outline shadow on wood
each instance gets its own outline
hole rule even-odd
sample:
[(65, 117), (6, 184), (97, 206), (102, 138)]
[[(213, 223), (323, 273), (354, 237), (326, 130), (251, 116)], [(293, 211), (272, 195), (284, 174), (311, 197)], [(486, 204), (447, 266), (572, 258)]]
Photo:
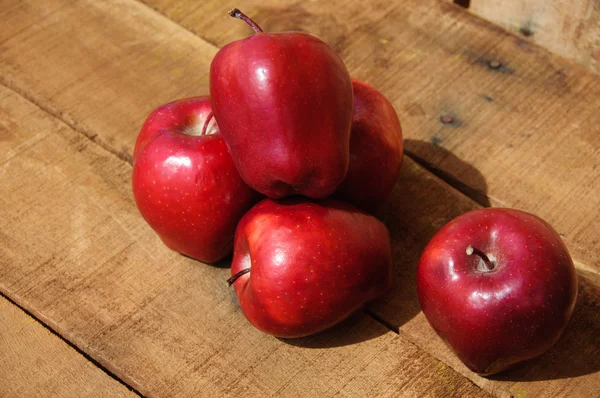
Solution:
[[(406, 139), (404, 143), (405, 154), (450, 185), (475, 201), (483, 207), (490, 207), (491, 204), (487, 195), (487, 185), (484, 176), (472, 165), (462, 160), (452, 153), (434, 142)], [(457, 178), (453, 175), (469, 176), (470, 184), (468, 185)], [(436, 164), (441, 164), (445, 166), (444, 169), (437, 167)], [(456, 169), (456, 173), (452, 172)]]
[(195, 262), (200, 266), (209, 266), (217, 268), (230, 268), (231, 266), (232, 258), (232, 254), (229, 255), (223, 259), (220, 260), (214, 263), (205, 263), (201, 261), (187, 255), (180, 253), (179, 252), (180, 255), (189, 259)]
[[(407, 328), (402, 327), (420, 312), (415, 283), (415, 276), (420, 254), (433, 235), (444, 225), (456, 216), (479, 207), (474, 201), (465, 200), (462, 196), (448, 189), (443, 182), (427, 173), (410, 157), (405, 157), (400, 179), (389, 201), (377, 214), (387, 225), (391, 234), (394, 265), (394, 276), (392, 288), (388, 294), (370, 305), (369, 309), (377, 319), (395, 331), (401, 330), (416, 338), (412, 333), (422, 333), (417, 326), (418, 322)], [(600, 290), (589, 281), (580, 276), (578, 300), (572, 320), (558, 343), (542, 356), (491, 378), (497, 381), (537, 381), (561, 379), (592, 374), (600, 371), (600, 344), (591, 342), (598, 342), (600, 334)], [(429, 144), (408, 140), (412, 146)], [(481, 176), (479, 188), (486, 186), (485, 179)], [(440, 148), (449, 157), (455, 156), (449, 152)], [(472, 174), (478, 174), (478, 170), (473, 170)], [(453, 162), (459, 161), (456, 157)]]
[(369, 305), (369, 310), (393, 330), (398, 331), (401, 326), (417, 315), (420, 311), (416, 289), (416, 271), (421, 253), (429, 241), (440, 228), (457, 216), (478, 207), (476, 203), (458, 195), (445, 184), (420, 167), (412, 158), (405, 156), (399, 180), (387, 202), (376, 214), (388, 226), (392, 243), (393, 273), (392, 288), (385, 296)]
[(389, 330), (373, 321), (364, 322), (364, 318), (368, 316), (364, 312), (359, 311), (337, 325), (329, 329), (312, 336), (294, 339), (286, 339), (280, 338), (279, 340), (283, 342), (294, 346), (308, 348), (324, 348), (337, 347), (355, 344), (376, 338), (385, 334), (389, 333)]
[(535, 381), (561, 379), (576, 377), (600, 372), (600, 290), (594, 287), (584, 279), (580, 278), (578, 299), (573, 316), (563, 335), (556, 345), (539, 357), (490, 378), (500, 381)]

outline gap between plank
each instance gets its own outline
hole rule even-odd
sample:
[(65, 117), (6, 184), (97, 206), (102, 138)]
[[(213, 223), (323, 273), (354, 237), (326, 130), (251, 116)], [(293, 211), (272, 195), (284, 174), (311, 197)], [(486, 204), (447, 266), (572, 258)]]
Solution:
[(219, 51), (220, 47), (217, 44), (201, 36), (197, 33), (170, 18), (159, 10), (149, 5), (142, 0), (133, 0), (150, 10), (151, 10), (162, 18), (166, 20), (187, 32), (200, 39), (206, 43), (210, 45)]
[(488, 203), (490, 198), (487, 194), (480, 191), (461, 181), (448, 172), (441, 169), (414, 153), (405, 149), (403, 153), (420, 166), (443, 181), (450, 186), (475, 202), (482, 207), (491, 207)]
[(399, 327), (394, 326), (392, 323), (387, 321), (375, 313), (370, 310), (371, 309), (366, 308), (363, 312), (364, 312), (364, 314), (371, 318), (375, 321), (388, 329), (397, 335), (399, 335)]
[(464, 8), (467, 8), (467, 10), (470, 6), (470, 0), (454, 0), (453, 2), (458, 5)]
[(462, 373), (454, 367), (438, 358), (438, 357), (427, 351), (417, 344), (408, 336), (404, 333), (401, 334), (399, 328), (388, 322), (384, 319), (367, 308), (363, 312), (363, 313), (378, 323), (379, 323), (404, 340), (409, 344), (413, 346), (425, 354), (429, 356), (434, 360), (443, 365), (464, 379), (476, 388), (485, 393), (491, 396), (495, 396), (493, 392), (488, 391), (481, 386), (476, 383), (469, 377)]
[(84, 351), (65, 338), (27, 309), (16, 302), (9, 296), (0, 290), (0, 296), (35, 320), (36, 322), (42, 326), (48, 331), (77, 352), (107, 375), (119, 383), (132, 392), (143, 398), (146, 397), (132, 386), (128, 384)]
[(112, 154), (120, 160), (132, 165), (133, 165), (132, 155), (128, 153), (124, 153), (116, 150), (106, 143), (99, 139), (97, 134), (87, 132), (79, 126), (77, 124), (74, 120), (69, 120), (70, 118), (65, 117), (65, 114), (55, 109), (34, 97), (24, 90), (6, 79), (4, 76), (0, 75), (0, 85), (22, 97), (40, 109), (44, 112), (61, 121), (74, 131), (86, 138), (104, 150)]

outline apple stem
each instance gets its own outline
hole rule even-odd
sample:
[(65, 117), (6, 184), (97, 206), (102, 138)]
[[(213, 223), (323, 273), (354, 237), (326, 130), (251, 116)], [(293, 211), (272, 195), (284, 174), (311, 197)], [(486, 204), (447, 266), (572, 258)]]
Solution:
[(478, 249), (471, 246), (466, 247), (466, 254), (470, 256), (474, 254), (481, 258), (487, 269), (487, 271), (492, 271), (495, 267), (495, 263), (489, 259), (489, 257), (482, 251)]
[(206, 132), (209, 124), (213, 117), (213, 113), (211, 112), (206, 119), (206, 120), (201, 133), (202, 136), (206, 135)]
[(228, 14), (232, 17), (239, 19), (245, 22), (257, 33), (263, 33), (263, 31), (258, 24), (257, 24), (249, 17), (236, 8), (231, 9)]
[(227, 280), (228, 285), (230, 286), (239, 278), (243, 275), (250, 272), (251, 269), (249, 267), (238, 272), (231, 277)]

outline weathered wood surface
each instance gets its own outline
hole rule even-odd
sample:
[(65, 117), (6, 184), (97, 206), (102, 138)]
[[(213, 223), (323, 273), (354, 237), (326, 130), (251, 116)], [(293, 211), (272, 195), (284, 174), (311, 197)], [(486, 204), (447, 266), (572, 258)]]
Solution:
[(491, 0), (470, 0), (469, 11), (477, 15), (503, 27), (558, 54), (570, 59), (600, 74), (600, 1), (596, 0), (523, 0), (513, 1)]
[[(139, 3), (130, 0), (114, 1), (109, 8), (91, 1), (14, 2), (0, 11), (4, 24), (0, 26), (0, 81), (37, 104), (41, 109), (6, 89), (2, 117), (12, 135), (0, 143), (2, 188), (7, 192), (0, 225), (3, 240), (0, 288), (18, 302), (48, 320), (49, 325), (142, 393), (164, 395), (314, 394), (327, 395), (476, 395), (484, 393), (424, 351), (442, 360), (494, 395), (587, 396), (598, 386), (599, 354), (595, 340), (600, 330), (598, 292), (585, 281), (573, 325), (558, 347), (539, 361), (490, 382), (467, 371), (442, 344), (420, 314), (414, 288), (414, 269), (420, 250), (438, 227), (476, 204), (444, 184), (407, 158), (393, 201), (381, 212), (393, 233), (396, 275), (392, 292), (367, 311), (401, 334), (396, 336), (369, 318), (361, 315), (340, 328), (293, 345), (265, 336), (250, 327), (237, 309), (231, 292), (223, 283), (229, 270), (205, 266), (168, 252), (139, 217), (129, 190), (130, 167), (126, 162), (141, 121), (152, 108), (176, 97), (200, 94), (206, 90), (208, 66), (217, 48), (190, 32)], [(380, 66), (366, 55), (375, 51), (368, 31), (366, 15), (391, 34), (395, 27), (385, 22), (386, 12), (401, 13), (385, 2), (377, 13), (363, 14), (357, 2), (341, 7), (349, 25), (329, 24), (329, 30), (340, 29), (347, 38), (336, 44), (357, 76), (374, 83), (381, 72), (391, 85), (394, 63)], [(274, 8), (261, 14), (273, 24), (303, 23), (317, 33), (328, 26), (327, 5), (320, 17), (297, 18), (302, 3), (286, 15)], [(417, 36), (416, 49), (436, 40), (422, 38), (421, 19), (434, 23), (424, 8), (415, 5), (414, 14), (404, 15), (404, 22), (413, 21), (402, 40)], [(473, 21), (442, 7), (442, 30), (472, 29)], [(214, 23), (217, 7), (226, 10), (226, 2), (203, 2), (204, 23)], [(426, 70), (454, 54), (437, 50), (437, 57), (423, 65), (423, 79), (429, 78)], [(194, 15), (199, 2), (180, 3), (182, 22)], [(397, 56), (389, 38), (378, 41), (384, 58)], [(403, 97), (393, 99), (405, 120), (405, 130), (417, 127), (399, 106)], [(356, 19), (361, 18), (363, 36), (351, 34)], [(242, 37), (249, 32), (239, 21), (231, 21)], [(365, 48), (365, 54), (354, 55), (344, 48)], [(419, 89), (402, 78), (410, 92)], [(408, 59), (413, 74), (419, 66)], [(226, 36), (229, 30), (209, 31)], [(358, 61), (362, 55), (367, 62), (362, 68)], [(89, 64), (81, 54), (91, 53)]]
[[(600, 78), (590, 71), (464, 12), (462, 8), (443, 0), (365, 1), (302, 2), (271, 0), (244, 1), (244, 10), (258, 21), (266, 31), (303, 30), (320, 36), (338, 51), (355, 77), (368, 81), (383, 92), (393, 103), (400, 116), (406, 140), (405, 151), (437, 169), (482, 204), (523, 209), (535, 213), (550, 222), (563, 237), (573, 256), (598, 278), (600, 270), (600, 225), (596, 221), (600, 216), (600, 183), (598, 167), (600, 161)], [(253, 33), (243, 22), (229, 19), (225, 10), (238, 4), (235, 0), (206, 1), (200, 6), (194, 1), (162, 0), (143, 1), (218, 47)], [(453, 122), (445, 125), (440, 118), (448, 114)]]
[(123, 385), (102, 371), (71, 347), (17, 307), (0, 296), (0, 350), (2, 357), (0, 364), (0, 397), (96, 397), (100, 396), (111, 397), (137, 397)]
[(208, 91), (208, 66), (217, 49), (163, 17), (134, 4), (135, 0), (107, 2), (88, 2), (61, 0), (27, 1), (3, 0), (0, 14), (0, 81), (18, 90), (89, 137), (121, 158), (130, 161), (132, 147), (140, 127), (140, 123), (157, 104)]

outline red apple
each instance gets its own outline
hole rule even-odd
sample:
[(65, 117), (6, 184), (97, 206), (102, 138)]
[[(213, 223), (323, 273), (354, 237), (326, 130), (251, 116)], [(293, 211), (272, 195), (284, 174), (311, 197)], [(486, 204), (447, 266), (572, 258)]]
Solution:
[(402, 132), (399, 119), (392, 105), (381, 93), (371, 86), (356, 79), (352, 79), (354, 94), (354, 109), (351, 132), (350, 145), (350, 158), (349, 167), (345, 178), (335, 194), (337, 198), (344, 200), (370, 211), (376, 210), (388, 197), (392, 191), (399, 177), (403, 154)]
[(149, 115), (140, 132), (135, 146), (132, 182), (134, 196), (139, 210), (144, 218), (170, 249), (205, 262), (216, 262), (231, 253), (236, 224), (258, 199), (258, 194), (248, 187), (239, 176), (225, 142), (212, 115), (209, 97), (196, 97), (172, 102), (158, 108)]
[(417, 284), (419, 299), (424, 313), (435, 330), (471, 370), (484, 375), (496, 373), (518, 362), (533, 358), (548, 350), (560, 337), (571, 316), (577, 296), (577, 277), (571, 258), (559, 235), (544, 220), (525, 212), (508, 209), (482, 209), (469, 212), (451, 221), (434, 236), (423, 252), (417, 272)]
[(351, 81), (345, 65), (332, 48), (315, 36), (299, 32), (265, 33), (245, 15), (235, 9), (229, 14), (248, 22), (258, 34), (229, 44), (217, 53), (212, 62), (210, 72), (210, 90), (214, 113), (242, 178), (254, 189), (272, 198), (301, 194), (313, 198), (324, 198), (332, 194), (343, 180), (347, 170), (349, 159), (349, 141), (353, 107), (353, 95)]
[(379, 220), (351, 205), (333, 200), (314, 202), (294, 198), (277, 201), (265, 199), (249, 211), (241, 220), (236, 232), (230, 284), (233, 283), (244, 315), (257, 328), (272, 335), (288, 338), (306, 336), (323, 330), (339, 322), (360, 308), (367, 302), (381, 295), (389, 288), (391, 281), (391, 251), (388, 230)]

